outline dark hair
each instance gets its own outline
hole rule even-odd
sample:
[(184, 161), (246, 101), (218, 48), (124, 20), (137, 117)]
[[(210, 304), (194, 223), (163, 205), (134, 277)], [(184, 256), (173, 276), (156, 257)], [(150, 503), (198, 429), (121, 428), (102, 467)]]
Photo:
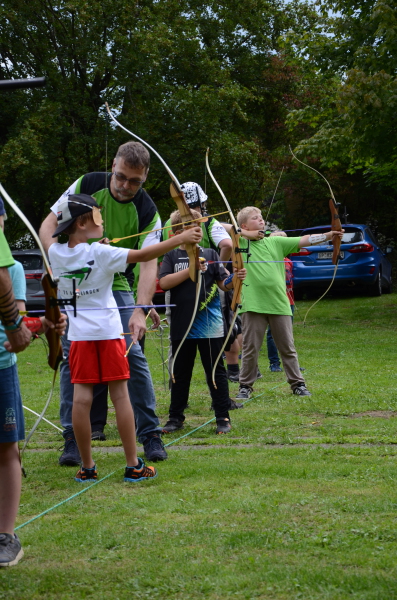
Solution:
[(74, 234), (77, 228), (77, 224), (79, 224), (83, 225), (89, 221), (93, 221), (93, 215), (92, 211), (90, 211), (81, 215), (80, 215), (74, 219), (70, 225), (61, 232), (63, 234), (69, 235)]
[(124, 144), (119, 147), (117, 152), (115, 158), (122, 158), (129, 167), (134, 168), (145, 168), (146, 172), (149, 168), (150, 164), (150, 155), (148, 151), (142, 144), (138, 142), (131, 141)]

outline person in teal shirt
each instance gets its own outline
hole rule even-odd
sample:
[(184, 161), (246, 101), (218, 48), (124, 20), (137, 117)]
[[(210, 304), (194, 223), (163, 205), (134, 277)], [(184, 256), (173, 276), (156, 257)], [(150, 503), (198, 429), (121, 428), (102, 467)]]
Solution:
[[(16, 352), (21, 352), (30, 344), (31, 333), (22, 320), (19, 311), (25, 309), (26, 283), (22, 265), (14, 261), (1, 226), (0, 231), (0, 387), (0, 567), (15, 566), (23, 556), (23, 552), (20, 541), (14, 533), (14, 527), (19, 505), (21, 490), (21, 468), (19, 456), (18, 441), (23, 440), (25, 436), (23, 412), (16, 362)], [(0, 199), (0, 215), (3, 207)], [(64, 330), (64, 324), (59, 331)]]

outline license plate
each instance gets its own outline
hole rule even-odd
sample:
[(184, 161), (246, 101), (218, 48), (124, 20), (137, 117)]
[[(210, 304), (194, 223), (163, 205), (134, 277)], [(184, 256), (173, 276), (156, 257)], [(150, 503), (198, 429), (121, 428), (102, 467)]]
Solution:
[[(318, 255), (318, 259), (332, 259), (333, 253), (334, 252), (319, 252)], [(344, 257), (344, 251), (340, 251), (340, 258), (343, 259)]]

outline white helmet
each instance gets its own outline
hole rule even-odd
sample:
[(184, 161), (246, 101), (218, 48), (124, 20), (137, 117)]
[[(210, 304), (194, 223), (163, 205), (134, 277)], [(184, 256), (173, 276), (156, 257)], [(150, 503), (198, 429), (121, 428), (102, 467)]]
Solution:
[(194, 182), (186, 182), (181, 185), (181, 188), (185, 195), (186, 201), (190, 208), (201, 207), (202, 204), (206, 202), (208, 197), (202, 189), (200, 185)]

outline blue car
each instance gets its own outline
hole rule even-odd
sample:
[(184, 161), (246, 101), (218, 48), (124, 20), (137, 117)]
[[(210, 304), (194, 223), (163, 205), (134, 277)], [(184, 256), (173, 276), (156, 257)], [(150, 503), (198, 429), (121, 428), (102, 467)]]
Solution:
[[(367, 291), (370, 295), (379, 296), (383, 293), (392, 293), (392, 266), (386, 255), (393, 250), (390, 246), (383, 253), (375, 236), (368, 226), (360, 224), (347, 224), (342, 226), (345, 231), (340, 248), (341, 257), (337, 269), (333, 287), (346, 289), (356, 287)], [(294, 291), (295, 299), (301, 299), (303, 294), (326, 289), (331, 282), (336, 267), (332, 264), (333, 245), (329, 242), (323, 244), (302, 248), (300, 252), (291, 254), (289, 258), (293, 261)], [(330, 225), (307, 228), (298, 234), (302, 235), (324, 233), (330, 230)]]

